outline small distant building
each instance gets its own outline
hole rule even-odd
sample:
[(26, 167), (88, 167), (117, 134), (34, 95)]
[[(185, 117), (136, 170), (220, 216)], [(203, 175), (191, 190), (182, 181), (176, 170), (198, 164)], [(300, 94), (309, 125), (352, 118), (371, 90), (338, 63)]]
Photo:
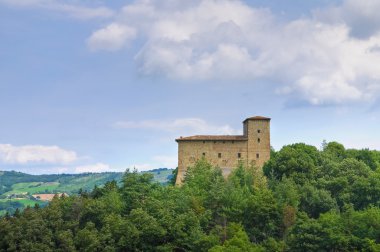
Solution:
[(66, 196), (67, 198), (68, 194), (64, 193), (58, 193), (56, 194), (34, 194), (32, 195), (34, 199), (44, 201), (52, 201), (55, 195), (57, 195), (59, 197)]
[(269, 160), (270, 156), (270, 118), (259, 116), (255, 116), (243, 120), (243, 135), (199, 135), (183, 137), (176, 139), (178, 143), (178, 172), (176, 180), (177, 185), (182, 184), (187, 168), (193, 166), (197, 161), (203, 157), (213, 165), (221, 168), (224, 176), (228, 176), (232, 169), (237, 167), (239, 162), (243, 162), (247, 166), (252, 164), (258, 167), (262, 167), (265, 162)]

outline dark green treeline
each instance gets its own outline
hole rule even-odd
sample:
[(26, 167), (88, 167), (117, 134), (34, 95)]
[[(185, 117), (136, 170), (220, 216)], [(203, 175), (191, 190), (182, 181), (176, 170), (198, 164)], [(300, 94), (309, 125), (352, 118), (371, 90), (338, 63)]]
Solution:
[(239, 166), (225, 181), (220, 169), (212, 167), (206, 160), (202, 160), (188, 170), (183, 187), (165, 186), (152, 182), (152, 175), (126, 171), (121, 187), (115, 182), (108, 182), (104, 187), (96, 188), (90, 193), (83, 192), (77, 196), (56, 198), (45, 208), (33, 207), (0, 219), (0, 251), (214, 251), (380, 251), (380, 155), (378, 151), (362, 150), (346, 150), (339, 142), (324, 143), (322, 150), (303, 144), (287, 145), (277, 152), (273, 151), (270, 161), (263, 168), (264, 173), (256, 168)]

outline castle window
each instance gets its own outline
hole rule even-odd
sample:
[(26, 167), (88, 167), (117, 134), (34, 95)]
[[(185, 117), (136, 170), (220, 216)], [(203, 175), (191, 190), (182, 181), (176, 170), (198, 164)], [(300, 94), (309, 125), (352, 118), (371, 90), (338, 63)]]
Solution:
[(259, 157), (259, 153), (257, 153), (256, 156), (257, 160)]
[(260, 138), (258, 138), (258, 143), (260, 143)]
[(241, 153), (238, 153), (238, 158), (241, 158)]
[(261, 133), (261, 130), (259, 129), (256, 131), (259, 133)]
[(218, 153), (218, 158), (221, 158), (222, 156), (222, 154), (220, 153)]

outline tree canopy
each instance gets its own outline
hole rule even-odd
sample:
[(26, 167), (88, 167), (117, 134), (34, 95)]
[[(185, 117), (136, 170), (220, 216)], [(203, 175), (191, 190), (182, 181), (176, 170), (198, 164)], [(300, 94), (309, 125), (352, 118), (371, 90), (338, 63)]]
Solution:
[(206, 159), (202, 159), (188, 169), (183, 186), (163, 185), (153, 182), (151, 174), (126, 170), (121, 184), (111, 181), (100, 187), (95, 187), (90, 193), (84, 192), (68, 197), (55, 197), (51, 203), (45, 207), (29, 207), (23, 211), (17, 211), (0, 219), (0, 251), (210, 251), (214, 252), (225, 251), (380, 251), (380, 152), (368, 150), (351, 150), (336, 142), (324, 143), (322, 150), (306, 144), (294, 144), (285, 146), (277, 152), (273, 150), (271, 158), (262, 169), (253, 166), (247, 167), (240, 163), (228, 178), (224, 178), (220, 169), (209, 164)]

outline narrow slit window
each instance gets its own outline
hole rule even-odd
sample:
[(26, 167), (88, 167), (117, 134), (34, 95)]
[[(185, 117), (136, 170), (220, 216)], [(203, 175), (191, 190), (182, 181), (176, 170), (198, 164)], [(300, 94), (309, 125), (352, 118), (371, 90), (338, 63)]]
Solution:
[(259, 153), (257, 153), (256, 156), (257, 159), (259, 159)]
[(258, 138), (258, 142), (259, 144), (261, 140), (259, 139), (261, 138)]
[(241, 158), (241, 153), (238, 153), (237, 157), (238, 155), (238, 158)]
[(222, 156), (222, 154), (220, 153), (218, 153), (218, 158), (221, 158)]
[(261, 133), (261, 130), (259, 129), (256, 131), (259, 133)]

